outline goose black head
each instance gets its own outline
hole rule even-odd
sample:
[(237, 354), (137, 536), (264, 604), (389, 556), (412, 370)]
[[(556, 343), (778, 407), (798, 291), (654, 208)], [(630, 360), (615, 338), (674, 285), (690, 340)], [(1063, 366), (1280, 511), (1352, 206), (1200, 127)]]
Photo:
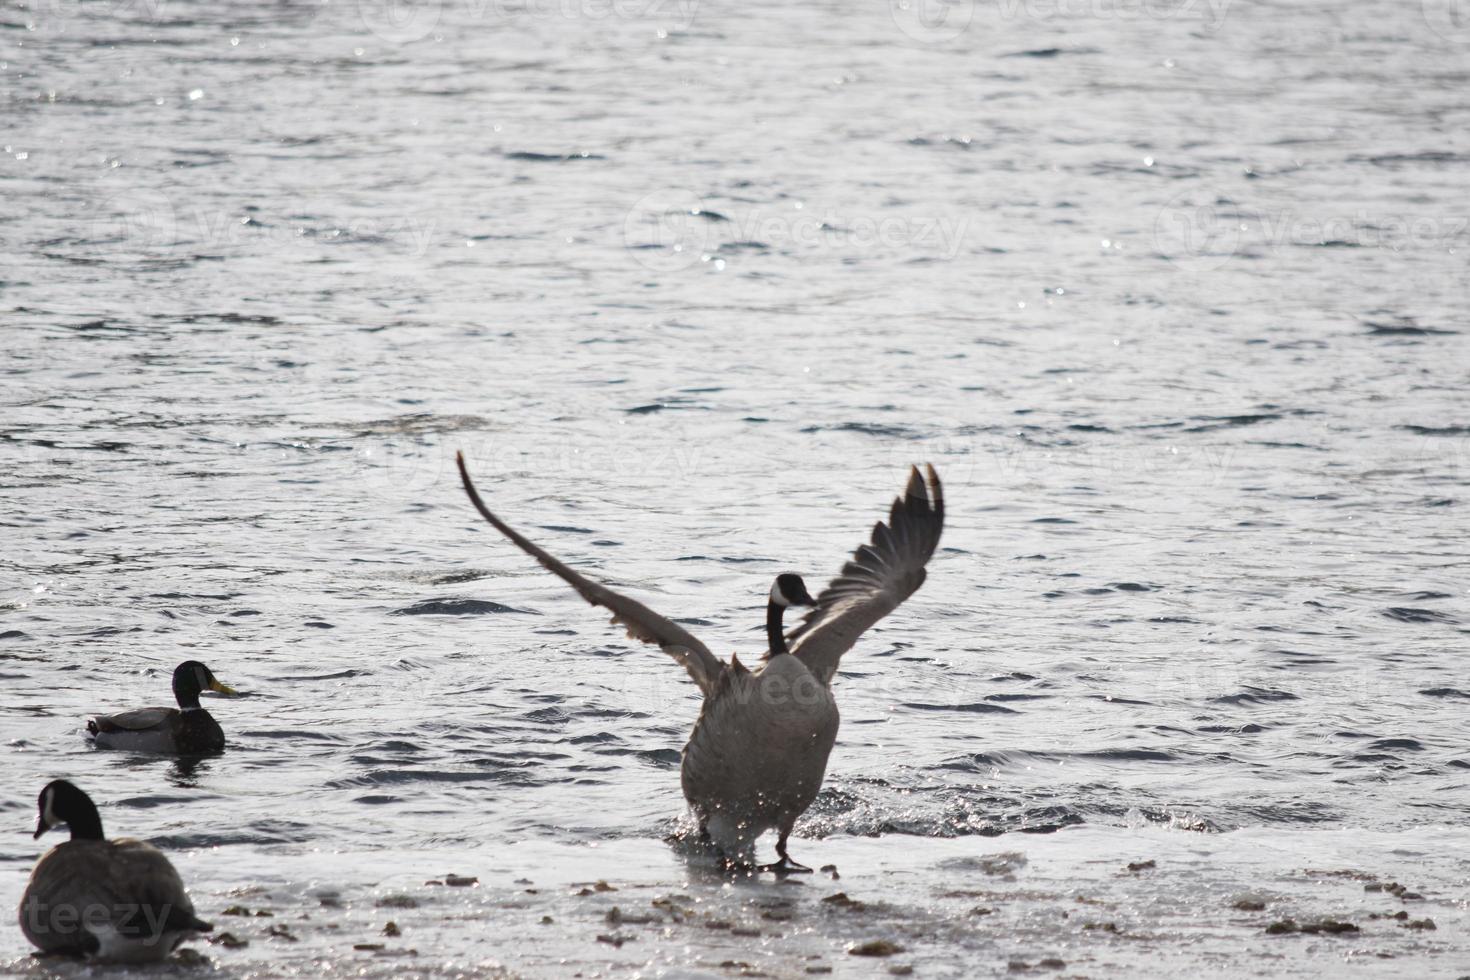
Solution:
[(37, 839), (49, 830), (63, 824), (70, 826), (72, 839), (94, 839), (99, 840), (103, 838), (101, 822), (95, 806), (85, 792), (66, 780), (54, 780), (43, 788), (38, 798), (38, 819), (33, 839)]
[(199, 694), (206, 689), (221, 694), (233, 695), (237, 693), (234, 689), (217, 680), (210, 669), (205, 665), (197, 661), (185, 661), (175, 669), (172, 681), (173, 692), (179, 705), (184, 708), (194, 708), (199, 706)]
[(788, 572), (778, 575), (771, 590), (770, 602), (783, 608), (794, 605), (814, 606), (816, 602), (809, 594), (802, 578), (798, 574)]

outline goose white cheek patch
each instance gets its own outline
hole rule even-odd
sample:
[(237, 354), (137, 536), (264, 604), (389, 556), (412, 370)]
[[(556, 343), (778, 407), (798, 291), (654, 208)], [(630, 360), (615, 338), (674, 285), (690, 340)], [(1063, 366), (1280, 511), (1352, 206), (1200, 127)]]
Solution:
[(772, 585), (770, 596), (770, 600), (774, 603), (782, 607), (789, 607), (789, 602), (784, 594), (781, 592), (779, 580)]

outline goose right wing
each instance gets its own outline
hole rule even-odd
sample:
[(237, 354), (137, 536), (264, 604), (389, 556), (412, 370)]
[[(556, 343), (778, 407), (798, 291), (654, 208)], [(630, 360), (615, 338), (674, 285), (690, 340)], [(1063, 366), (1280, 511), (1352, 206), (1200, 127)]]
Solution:
[(816, 606), (787, 637), (792, 653), (824, 683), (830, 683), (841, 657), (865, 631), (895, 609), (919, 588), (926, 578), (926, 566), (937, 547), (944, 521), (943, 488), (933, 467), (927, 465), (927, 481), (913, 467), (903, 496), (894, 500), (887, 523), (876, 523), (868, 543), (860, 546), (835, 580), (817, 597)]
[(630, 637), (648, 643), (654, 643), (682, 664), (707, 698), (716, 691), (723, 666), (701, 642), (686, 630), (638, 602), (588, 579), (537, 546), (495, 516), (482, 501), (468, 473), (463, 453), (456, 453), (456, 460), (464, 487), (473, 505), (488, 522), (544, 567), (568, 583), (590, 604), (608, 609), (612, 614), (612, 621), (625, 627)]

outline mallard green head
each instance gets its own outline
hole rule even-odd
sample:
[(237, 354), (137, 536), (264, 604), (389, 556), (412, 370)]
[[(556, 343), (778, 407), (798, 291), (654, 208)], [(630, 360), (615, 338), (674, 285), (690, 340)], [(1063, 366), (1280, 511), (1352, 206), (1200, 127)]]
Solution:
[(103, 839), (102, 825), (96, 807), (86, 793), (66, 780), (54, 780), (43, 788), (38, 798), (38, 822), (33, 838), (38, 838), (54, 827), (64, 824), (70, 827), (72, 839)]
[(230, 695), (238, 693), (232, 688), (218, 681), (207, 666), (197, 661), (185, 661), (175, 669), (172, 682), (173, 691), (179, 707), (186, 709), (199, 708), (199, 697), (202, 691), (207, 690)]

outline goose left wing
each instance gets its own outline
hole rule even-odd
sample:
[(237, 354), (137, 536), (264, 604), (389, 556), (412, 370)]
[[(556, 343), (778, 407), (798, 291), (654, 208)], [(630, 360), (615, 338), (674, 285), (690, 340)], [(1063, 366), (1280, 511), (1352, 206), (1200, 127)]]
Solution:
[(896, 608), (919, 588), (926, 578), (925, 566), (935, 551), (943, 527), (944, 507), (942, 485), (932, 465), (927, 465), (927, 483), (916, 467), (912, 468), (904, 495), (894, 500), (887, 523), (876, 522), (869, 543), (860, 546), (835, 580), (819, 595), (814, 608), (788, 636), (789, 651), (825, 684), (829, 684), (842, 655), (852, 647), (861, 634)]
[(456, 453), (456, 459), (463, 485), (473, 505), (486, 520), (544, 567), (565, 581), (592, 605), (604, 607), (611, 612), (613, 621), (625, 627), (630, 637), (648, 643), (656, 644), (682, 664), (707, 698), (716, 692), (723, 666), (704, 644), (683, 628), (639, 603), (583, 576), (524, 537), (493, 514), (482, 501), (468, 473), (463, 453)]

